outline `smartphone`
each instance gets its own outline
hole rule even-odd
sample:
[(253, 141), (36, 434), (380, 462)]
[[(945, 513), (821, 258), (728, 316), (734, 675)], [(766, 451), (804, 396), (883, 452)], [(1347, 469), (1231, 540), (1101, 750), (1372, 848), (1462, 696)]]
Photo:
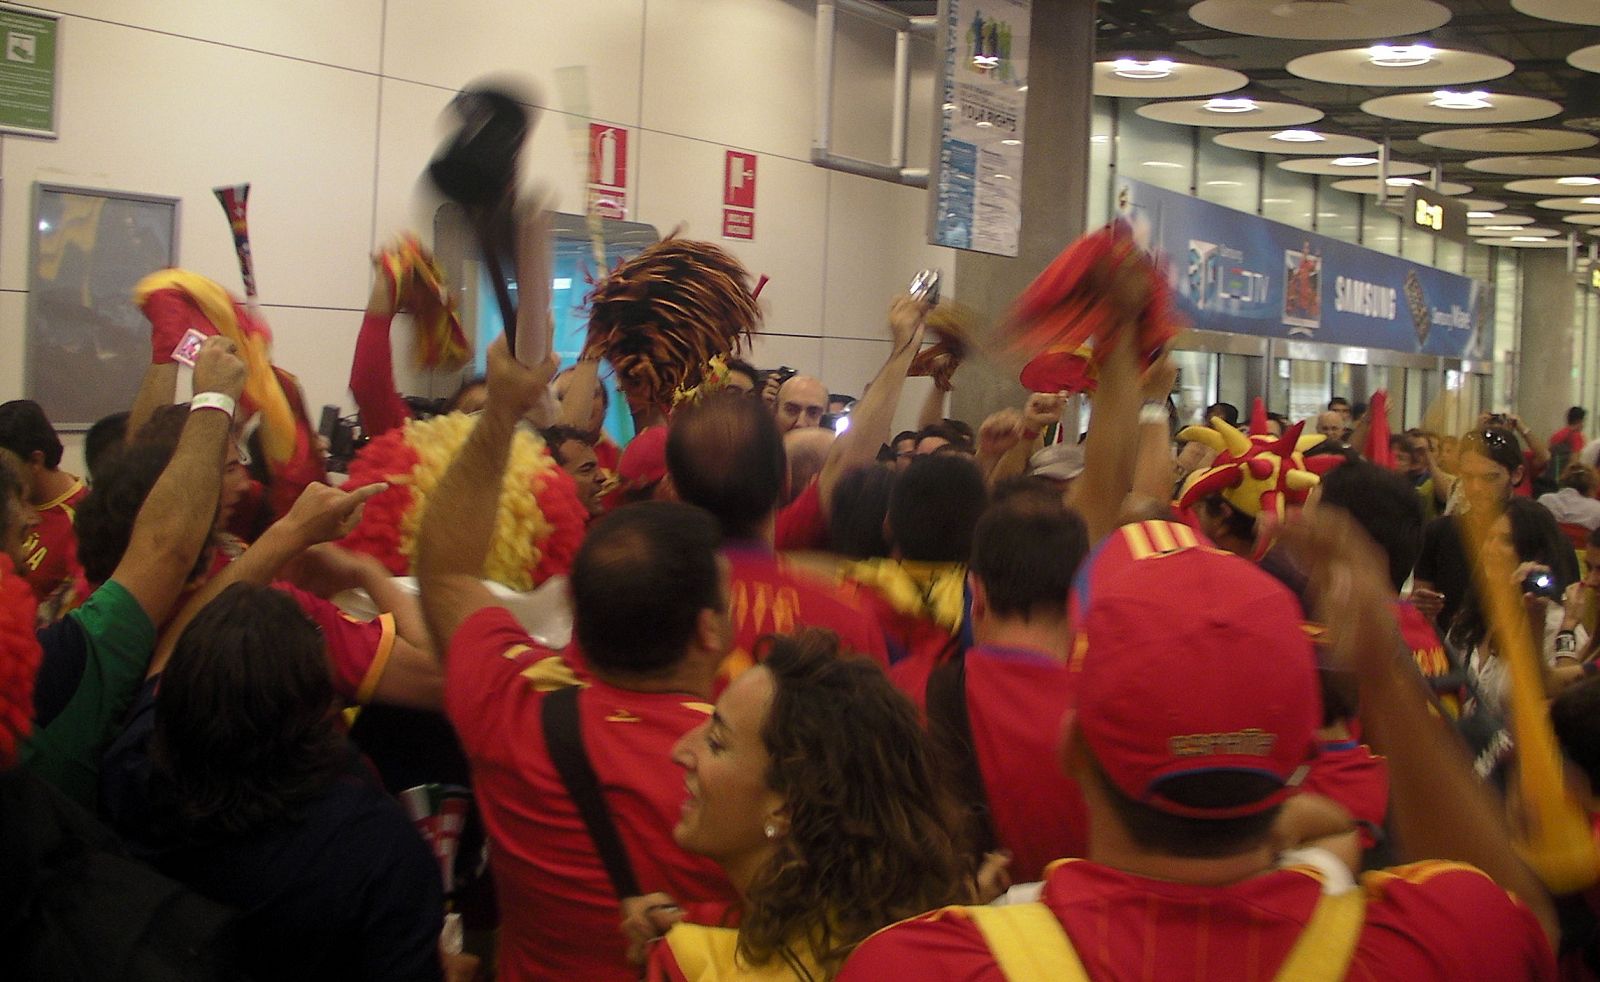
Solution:
[(1523, 593), (1558, 600), (1559, 592), (1555, 579), (1549, 571), (1541, 570), (1535, 570), (1527, 575), (1522, 584)]

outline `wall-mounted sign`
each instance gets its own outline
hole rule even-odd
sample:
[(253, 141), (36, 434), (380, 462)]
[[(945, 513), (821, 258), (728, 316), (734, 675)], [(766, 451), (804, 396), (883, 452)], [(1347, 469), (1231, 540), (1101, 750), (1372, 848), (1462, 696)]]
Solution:
[(628, 132), (624, 127), (591, 122), (590, 126), (588, 187), (590, 210), (605, 218), (624, 221), (627, 216), (627, 154)]
[(723, 238), (753, 240), (756, 196), (756, 153), (728, 150), (725, 155), (725, 164), (723, 180)]
[(1129, 179), (1118, 179), (1117, 215), (1131, 223), (1138, 242), (1163, 258), (1176, 293), (1180, 312), (1198, 329), (1471, 359), (1480, 358), (1493, 332), (1486, 323), (1492, 312), (1485, 283)]
[(1464, 204), (1425, 187), (1412, 185), (1406, 192), (1401, 218), (1407, 226), (1421, 229), (1461, 243), (1470, 243), (1468, 209)]
[(1019, 254), (1025, 105), (1028, 86), (1028, 46), (1031, 0), (941, 0), (939, 16), (941, 47), (944, 56), (940, 118), (930, 191), (930, 241), (938, 245), (1009, 256)]
[(52, 137), (57, 136), (57, 69), (60, 45), (60, 22), (57, 15), (0, 5), (0, 115), (0, 131), (33, 136)]

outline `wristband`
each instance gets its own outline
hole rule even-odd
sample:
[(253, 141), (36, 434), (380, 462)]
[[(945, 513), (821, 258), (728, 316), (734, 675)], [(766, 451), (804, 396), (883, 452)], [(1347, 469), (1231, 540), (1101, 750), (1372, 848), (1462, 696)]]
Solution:
[(1140, 424), (1166, 424), (1169, 419), (1165, 403), (1152, 401), (1143, 404), (1140, 410), (1139, 417)]
[(1041, 430), (1036, 430), (1024, 428), (1021, 432), (1022, 439), (1026, 441), (1031, 441), (1037, 439), (1040, 434)]
[(207, 409), (213, 409), (223, 411), (230, 419), (234, 416), (236, 409), (236, 401), (231, 397), (219, 392), (209, 391), (194, 394), (189, 405), (191, 413)]
[(1557, 655), (1570, 655), (1576, 652), (1577, 646), (1575, 632), (1570, 630), (1565, 630), (1557, 633), (1554, 638), (1554, 650)]

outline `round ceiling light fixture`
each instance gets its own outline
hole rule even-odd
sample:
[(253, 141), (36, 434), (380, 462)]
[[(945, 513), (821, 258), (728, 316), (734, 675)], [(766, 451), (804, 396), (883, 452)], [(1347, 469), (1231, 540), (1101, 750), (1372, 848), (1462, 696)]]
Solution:
[(1432, 46), (1424, 44), (1400, 45), (1391, 45), (1379, 44), (1367, 49), (1368, 59), (1373, 65), (1385, 68), (1410, 68), (1427, 64), (1433, 60), (1435, 50)]
[(1175, 63), (1169, 59), (1157, 59), (1142, 61), (1130, 58), (1119, 58), (1112, 62), (1112, 74), (1122, 78), (1134, 80), (1155, 80), (1171, 77)]
[(1325, 142), (1327, 137), (1314, 131), (1302, 129), (1287, 129), (1271, 135), (1270, 139), (1283, 142), (1295, 143)]
[(1394, 187), (1424, 186), (1426, 182), (1417, 178), (1398, 176), (1386, 178), (1386, 185)]
[(1203, 107), (1207, 112), (1235, 114), (1255, 111), (1258, 107), (1254, 99), (1246, 98), (1235, 98), (1219, 97), (1210, 99)]
[(1556, 179), (1556, 183), (1565, 186), (1591, 186), (1600, 185), (1600, 178), (1589, 176), (1569, 176)]
[(1458, 92), (1447, 90), (1436, 90), (1428, 105), (1436, 108), (1452, 110), (1480, 110), (1494, 108), (1488, 99), (1489, 93), (1479, 90), (1468, 92)]
[(1375, 165), (1381, 162), (1376, 158), (1355, 156), (1347, 156), (1334, 159), (1330, 162), (1333, 166), (1344, 167), (1359, 167)]

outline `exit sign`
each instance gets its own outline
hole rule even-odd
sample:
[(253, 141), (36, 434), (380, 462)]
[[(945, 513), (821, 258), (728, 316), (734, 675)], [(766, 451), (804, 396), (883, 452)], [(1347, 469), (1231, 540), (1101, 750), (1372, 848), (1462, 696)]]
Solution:
[(1413, 185), (1408, 189), (1401, 217), (1406, 224), (1462, 243), (1469, 243), (1467, 206), (1426, 187)]

